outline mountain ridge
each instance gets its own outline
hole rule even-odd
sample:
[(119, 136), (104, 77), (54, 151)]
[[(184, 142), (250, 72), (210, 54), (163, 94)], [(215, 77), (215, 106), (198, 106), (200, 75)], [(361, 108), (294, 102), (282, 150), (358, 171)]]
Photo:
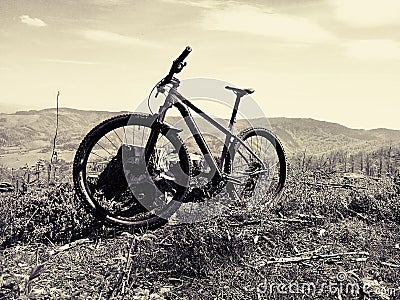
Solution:
[[(249, 120), (253, 127), (268, 127), (281, 140), (289, 156), (301, 152), (318, 155), (334, 151), (345, 151), (349, 153), (354, 153), (362, 151), (374, 151), (383, 146), (400, 145), (400, 130), (382, 128), (368, 129), (353, 129), (337, 123), (306, 118), (275, 117), (267, 120), (263, 118)], [(13, 113), (0, 113), (0, 164), (17, 166), (23, 163), (31, 163), (42, 156), (46, 158), (51, 154), (56, 122), (56, 108), (51, 108), (36, 110), (20, 111)], [(80, 142), (89, 130), (101, 122), (116, 115), (130, 113), (126, 111), (111, 112), (107, 111), (84, 110), (62, 107), (59, 111), (59, 127), (57, 139), (57, 149), (64, 160), (71, 161)], [(199, 120), (198, 125), (202, 131), (221, 138), (221, 136), (215, 128), (211, 127), (203, 120)], [(238, 119), (236, 125), (237, 132), (249, 127), (247, 120)], [(167, 119), (171, 124), (182, 124), (182, 118), (173, 116)], [(219, 119), (222, 124), (227, 124), (227, 120)]]

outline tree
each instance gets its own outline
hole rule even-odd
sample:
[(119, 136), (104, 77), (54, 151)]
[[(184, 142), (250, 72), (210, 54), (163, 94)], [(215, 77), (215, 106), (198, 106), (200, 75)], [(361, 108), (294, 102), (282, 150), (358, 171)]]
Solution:
[(352, 155), (350, 155), (350, 162), (351, 168), (351, 172), (354, 173), (354, 162), (355, 164), (354, 156)]

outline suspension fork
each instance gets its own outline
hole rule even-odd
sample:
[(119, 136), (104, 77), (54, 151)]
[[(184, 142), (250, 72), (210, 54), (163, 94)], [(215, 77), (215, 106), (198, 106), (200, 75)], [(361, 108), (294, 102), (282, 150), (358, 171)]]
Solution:
[(168, 95), (163, 105), (161, 106), (160, 106), (158, 114), (154, 115), (154, 120), (151, 126), (151, 131), (145, 147), (145, 161), (146, 165), (147, 165), (153, 152), (154, 152), (155, 148), (159, 135), (161, 132), (162, 128), (166, 115), (167, 110), (172, 107), (172, 100), (171, 95)]
[(153, 128), (153, 125), (151, 131), (145, 147), (145, 162), (147, 166), (149, 161), (149, 160), (155, 149), (155, 146), (158, 139), (159, 133), (159, 129)]

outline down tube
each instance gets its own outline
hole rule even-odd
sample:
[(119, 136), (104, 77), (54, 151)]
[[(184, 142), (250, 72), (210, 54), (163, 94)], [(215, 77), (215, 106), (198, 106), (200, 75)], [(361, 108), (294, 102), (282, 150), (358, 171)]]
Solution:
[(197, 144), (205, 158), (206, 161), (211, 168), (212, 172), (216, 172), (216, 173), (220, 178), (222, 175), (220, 169), (216, 162), (212, 156), (211, 152), (208, 147), (194, 120), (190, 113), (186, 108), (181, 102), (176, 102), (174, 105), (177, 107), (189, 128)]

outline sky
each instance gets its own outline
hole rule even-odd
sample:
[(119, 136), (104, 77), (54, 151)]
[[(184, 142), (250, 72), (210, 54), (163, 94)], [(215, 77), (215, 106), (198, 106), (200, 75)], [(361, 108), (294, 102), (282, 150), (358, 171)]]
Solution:
[(169, 69), (172, 60), (188, 45), (194, 49), (187, 60), (188, 65), (179, 75), (180, 79), (203, 77), (226, 81), (241, 87), (255, 88), (254, 98), (268, 117), (303, 117), (339, 123), (352, 128), (383, 128), (400, 129), (399, 107), (400, 87), (400, 0), (269, 0), (233, 1), (155, 0), (151, 1), (107, 0), (0, 0), (0, 112), (54, 107), (57, 91), (61, 91), (60, 106), (81, 109), (122, 111), (134, 110)]

